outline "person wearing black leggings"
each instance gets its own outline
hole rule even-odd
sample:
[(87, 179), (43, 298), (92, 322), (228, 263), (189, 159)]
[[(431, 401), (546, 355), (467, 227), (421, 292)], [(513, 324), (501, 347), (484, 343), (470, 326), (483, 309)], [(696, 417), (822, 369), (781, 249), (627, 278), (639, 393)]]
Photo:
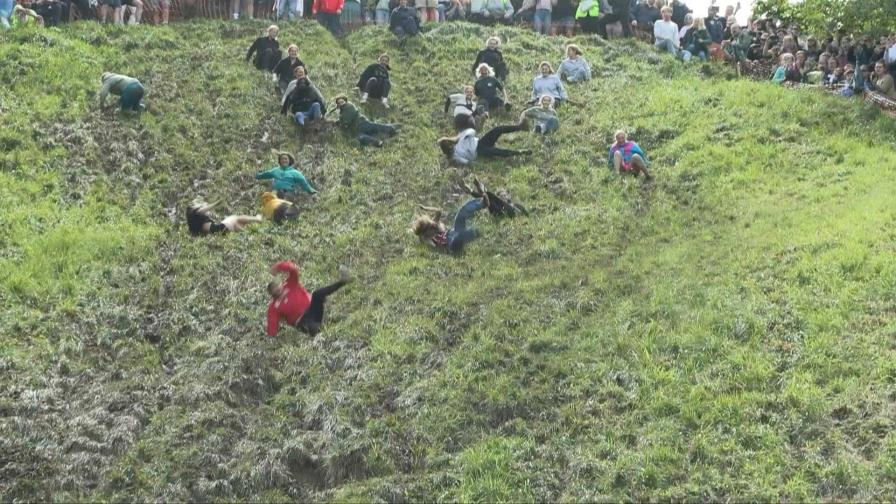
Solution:
[(287, 277), (283, 283), (276, 280), (269, 283), (267, 289), (272, 298), (268, 307), (267, 320), (267, 335), (273, 337), (278, 334), (281, 318), (300, 331), (313, 337), (319, 333), (323, 323), (325, 302), (329, 296), (352, 281), (346, 267), (340, 267), (338, 280), (328, 286), (317, 289), (310, 295), (299, 280), (299, 268), (290, 261), (282, 261), (275, 264), (271, 269), (272, 274), (286, 273)]
[(471, 116), (466, 116), (466, 127), (456, 137), (443, 137), (438, 140), (438, 144), (445, 155), (455, 162), (462, 165), (469, 165), (480, 155), (487, 157), (510, 157), (529, 154), (528, 150), (518, 151), (496, 147), (497, 142), (503, 134), (507, 133), (528, 130), (528, 120), (524, 117), (515, 125), (496, 126), (480, 138), (476, 137), (475, 123)]

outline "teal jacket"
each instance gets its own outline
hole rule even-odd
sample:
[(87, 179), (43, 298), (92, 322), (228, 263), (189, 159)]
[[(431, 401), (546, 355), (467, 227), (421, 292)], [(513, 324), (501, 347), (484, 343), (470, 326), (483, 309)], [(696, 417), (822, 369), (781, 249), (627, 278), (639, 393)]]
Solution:
[(294, 192), (297, 187), (301, 189), (308, 194), (316, 194), (317, 192), (308, 182), (304, 175), (293, 167), (282, 168), (278, 166), (266, 171), (257, 173), (254, 177), (258, 180), (264, 180), (269, 179), (273, 180), (273, 190), (281, 190), (289, 192)]

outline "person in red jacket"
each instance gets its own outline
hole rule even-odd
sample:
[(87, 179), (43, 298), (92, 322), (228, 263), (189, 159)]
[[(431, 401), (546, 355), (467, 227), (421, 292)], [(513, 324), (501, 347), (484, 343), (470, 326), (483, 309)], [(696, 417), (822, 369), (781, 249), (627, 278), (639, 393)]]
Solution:
[(338, 37), (342, 36), (343, 32), (340, 22), (340, 17), (344, 4), (344, 0), (314, 0), (312, 6), (312, 13), (316, 14), (318, 22), (330, 31), (333, 36)]
[(299, 281), (299, 269), (292, 261), (280, 261), (272, 266), (271, 273), (275, 275), (286, 273), (286, 280), (282, 283), (277, 280), (271, 281), (267, 287), (268, 291), (272, 298), (269, 304), (267, 315), (267, 335), (273, 337), (278, 334), (281, 319), (285, 319), (286, 323), (311, 336), (315, 336), (320, 332), (324, 314), (324, 305), (328, 296), (352, 281), (346, 267), (340, 267), (338, 280), (334, 284), (315, 290), (311, 295)]

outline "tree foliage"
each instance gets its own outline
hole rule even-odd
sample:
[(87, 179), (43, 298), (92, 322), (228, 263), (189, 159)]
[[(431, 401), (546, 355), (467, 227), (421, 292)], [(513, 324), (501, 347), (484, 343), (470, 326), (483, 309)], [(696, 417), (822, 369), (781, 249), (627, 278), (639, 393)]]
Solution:
[(858, 33), (880, 35), (896, 31), (896, 3), (892, 0), (803, 0), (799, 2), (788, 0), (757, 0), (754, 9), (754, 14), (779, 18), (786, 23), (799, 23), (805, 32), (820, 34), (831, 33), (841, 29), (848, 33)]

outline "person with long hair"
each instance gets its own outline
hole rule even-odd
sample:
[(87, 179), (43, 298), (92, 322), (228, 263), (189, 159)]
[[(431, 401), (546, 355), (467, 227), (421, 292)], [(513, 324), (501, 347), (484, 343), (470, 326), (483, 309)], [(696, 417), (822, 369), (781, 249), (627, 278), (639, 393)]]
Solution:
[(267, 28), (265, 35), (256, 39), (248, 50), (245, 59), (248, 62), (251, 58), (255, 67), (260, 70), (271, 72), (280, 60), (282, 55), (277, 38), (279, 33), (279, 29), (276, 25), (272, 25)]
[(494, 127), (480, 138), (476, 136), (475, 123), (472, 116), (457, 116), (465, 121), (464, 127), (456, 136), (440, 138), (437, 142), (443, 153), (453, 162), (463, 165), (470, 165), (478, 156), (489, 157), (512, 157), (530, 154), (528, 150), (520, 151), (496, 147), (497, 142), (503, 134), (527, 130), (529, 122), (527, 118), (521, 116), (519, 124), (499, 126)]
[(591, 80), (592, 76), (590, 66), (584, 57), (583, 52), (580, 47), (574, 44), (569, 44), (566, 48), (566, 57), (559, 66), (558, 73), (561, 79), (571, 83), (587, 81)]
[(539, 73), (533, 80), (533, 88), (530, 103), (536, 103), (539, 98), (545, 95), (551, 96), (554, 100), (554, 106), (559, 106), (564, 101), (568, 100), (568, 96), (560, 78), (555, 73), (550, 63), (544, 61), (539, 64)]
[(500, 49), (501, 41), (497, 36), (490, 36), (486, 42), (486, 47), (478, 52), (471, 69), (473, 73), (477, 77), (481, 75), (481, 64), (486, 63), (493, 71), (493, 76), (502, 82), (505, 82), (509, 74), (503, 55)]
[(484, 112), (490, 113), (499, 111), (503, 108), (509, 111), (510, 105), (507, 100), (506, 91), (502, 82), (495, 77), (494, 70), (486, 63), (480, 63), (478, 70), (478, 78), (474, 84), (474, 93), (478, 100), (478, 107)]
[(250, 224), (263, 222), (261, 216), (233, 215), (226, 217), (219, 222), (215, 222), (210, 213), (211, 209), (216, 206), (217, 202), (211, 204), (207, 203), (201, 198), (195, 198), (187, 208), (186, 217), (189, 233), (195, 236), (200, 236), (218, 233), (233, 232), (239, 232), (246, 226)]
[(420, 242), (436, 250), (455, 254), (460, 254), (468, 243), (474, 240), (479, 235), (472, 227), (468, 227), (468, 221), (473, 218), (478, 211), (489, 208), (489, 194), (477, 178), (474, 182), (479, 196), (468, 201), (460, 208), (455, 217), (453, 225), (450, 229), (441, 221), (442, 215), (442, 209), (420, 205), (421, 209), (430, 213), (416, 216), (411, 225), (411, 230)]

